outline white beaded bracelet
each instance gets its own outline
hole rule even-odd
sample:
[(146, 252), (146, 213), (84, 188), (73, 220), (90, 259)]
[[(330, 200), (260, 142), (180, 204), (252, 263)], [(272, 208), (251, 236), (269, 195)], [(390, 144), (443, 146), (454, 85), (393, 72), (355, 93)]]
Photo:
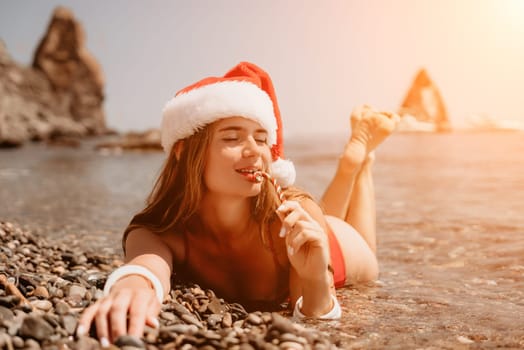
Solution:
[[(333, 308), (325, 314), (317, 317), (315, 317), (319, 319), (330, 320), (340, 319), (342, 314), (341, 307), (335, 295), (331, 294), (331, 298), (333, 302)], [(293, 313), (293, 317), (300, 319), (306, 318), (307, 316), (303, 314), (300, 310), (302, 306), (303, 302), (303, 298), (301, 295), (296, 302), (295, 307)]]
[(150, 281), (156, 294), (156, 296), (160, 303), (162, 303), (164, 299), (164, 294), (163, 287), (160, 281), (156, 275), (144, 266), (136, 265), (125, 265), (118, 268), (111, 273), (108, 277), (103, 290), (104, 295), (108, 295), (113, 285), (120, 279), (126, 276), (133, 275), (138, 275), (145, 278)]

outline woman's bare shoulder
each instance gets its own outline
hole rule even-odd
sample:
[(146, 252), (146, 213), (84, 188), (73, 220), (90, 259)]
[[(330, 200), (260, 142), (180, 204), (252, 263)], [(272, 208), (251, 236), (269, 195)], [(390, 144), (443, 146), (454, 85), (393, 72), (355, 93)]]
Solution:
[(126, 257), (131, 257), (146, 254), (154, 254), (162, 256), (171, 260), (173, 253), (171, 246), (166, 238), (166, 235), (160, 235), (145, 227), (138, 227), (133, 229), (128, 233), (125, 244)]

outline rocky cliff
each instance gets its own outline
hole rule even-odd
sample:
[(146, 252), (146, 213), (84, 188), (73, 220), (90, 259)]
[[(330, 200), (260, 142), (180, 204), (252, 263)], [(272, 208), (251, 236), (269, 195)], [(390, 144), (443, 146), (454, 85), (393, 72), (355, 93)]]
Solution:
[(5, 147), (19, 146), (29, 140), (51, 140), (64, 137), (81, 137), (89, 135), (99, 135), (107, 132), (103, 107), (104, 95), (104, 81), (101, 68), (94, 58), (85, 47), (85, 38), (82, 27), (69, 10), (59, 6), (54, 12), (45, 34), (35, 50), (32, 67), (21, 66), (11, 58), (4, 44), (0, 41), (0, 146)]

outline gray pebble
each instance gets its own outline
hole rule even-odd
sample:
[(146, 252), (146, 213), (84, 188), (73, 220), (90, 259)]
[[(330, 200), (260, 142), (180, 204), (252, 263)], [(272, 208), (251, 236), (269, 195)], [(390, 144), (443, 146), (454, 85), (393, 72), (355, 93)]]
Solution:
[(127, 346), (136, 348), (141, 349), (145, 349), (145, 345), (141, 339), (137, 337), (128, 335), (124, 335), (117, 338), (114, 343), (115, 346), (122, 347)]
[(52, 326), (42, 318), (33, 316), (27, 316), (23, 321), (19, 331), (20, 335), (24, 337), (29, 337), (38, 340), (42, 341), (46, 339), (51, 336), (55, 332)]
[(202, 324), (201, 323), (194, 315), (190, 314), (183, 314), (181, 317), (181, 319), (187, 323), (197, 326), (199, 328), (203, 328)]
[(227, 328), (233, 327), (232, 326), (232, 315), (228, 312), (227, 311), (224, 315), (224, 317), (222, 319), (222, 327)]
[(297, 342), (291, 341), (280, 342), (280, 347), (281, 349), (296, 350), (303, 350), (304, 348), (305, 347), (301, 344)]
[(52, 307), (53, 306), (51, 302), (47, 300), (35, 300), (30, 302), (33, 307), (46, 312), (47, 311), (49, 311)]
[(70, 309), (69, 305), (66, 303), (62, 301), (58, 301), (55, 305), (55, 312), (59, 315), (63, 315), (69, 313)]
[(2, 306), (0, 306), (0, 321), (10, 321), (14, 319), (14, 315), (12, 311), (6, 307)]
[(250, 314), (249, 314), (247, 318), (247, 322), (254, 325), (259, 325), (263, 323), (263, 321), (261, 317), (256, 314), (252, 313)]
[(77, 325), (77, 318), (72, 315), (64, 315), (62, 316), (61, 317), (61, 321), (62, 327), (66, 330), (69, 335), (73, 335), (75, 332)]
[(83, 286), (74, 284), (69, 287), (68, 294), (69, 297), (74, 296), (79, 296), (80, 298), (84, 298), (87, 291), (87, 289)]

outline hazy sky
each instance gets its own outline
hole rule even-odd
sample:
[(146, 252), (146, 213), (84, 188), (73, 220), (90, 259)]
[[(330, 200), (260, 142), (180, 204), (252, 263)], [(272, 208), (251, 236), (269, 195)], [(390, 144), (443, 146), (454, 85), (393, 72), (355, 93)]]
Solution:
[(106, 112), (108, 125), (121, 131), (146, 129), (159, 126), (162, 106), (177, 91), (207, 75), (222, 75), (240, 60), (250, 60), (271, 73), (277, 92), (286, 134), (334, 133), (347, 129), (349, 112), (357, 104), (368, 103), (382, 109), (397, 110), (418, 68), (425, 67), (441, 91), (453, 124), (459, 125), (471, 115), (486, 114), (497, 118), (524, 120), (524, 0), (348, 0), (344, 1), (254, 0), (201, 1), (135, 0), (80, 1), (68, 0), (0, 0), (0, 35), (13, 58), (24, 64), (30, 64), (34, 50), (45, 31), (55, 6), (64, 5), (72, 10), (86, 31), (88, 48), (102, 65), (106, 80)]

